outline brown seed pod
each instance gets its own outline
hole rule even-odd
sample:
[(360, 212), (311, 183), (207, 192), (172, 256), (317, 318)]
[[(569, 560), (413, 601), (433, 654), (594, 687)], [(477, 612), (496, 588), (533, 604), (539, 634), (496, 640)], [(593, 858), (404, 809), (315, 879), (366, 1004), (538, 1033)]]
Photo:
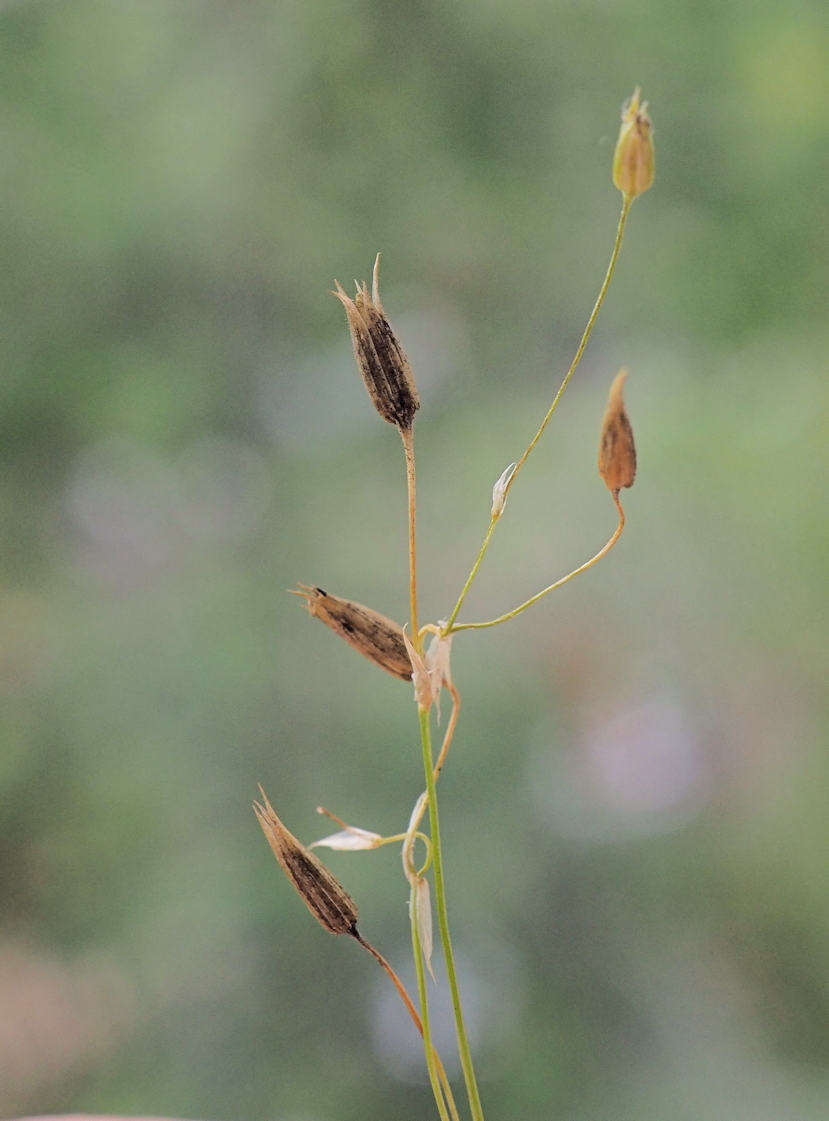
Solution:
[(367, 658), (388, 672), (405, 681), (412, 681), (412, 667), (403, 638), (402, 628), (392, 620), (364, 605), (329, 594), (319, 588), (300, 584), (298, 590), (291, 593), (304, 597), (309, 614), (319, 619)]
[(349, 934), (358, 938), (356, 927), (358, 912), (354, 902), (345, 890), (317, 857), (298, 841), (285, 827), (274, 811), (260, 785), (259, 789), (264, 804), (254, 801), (253, 806), (259, 822), (277, 860), (311, 912), (325, 929), (334, 934)]
[(379, 253), (374, 265), (372, 293), (370, 297), (366, 283), (358, 287), (355, 298), (351, 299), (337, 281), (335, 294), (342, 303), (346, 313), (357, 364), (371, 400), (381, 417), (404, 432), (411, 429), (419, 403), (419, 396), (407, 356), (387, 320), (379, 297), (378, 282)]
[(633, 486), (636, 469), (636, 454), (632, 428), (625, 409), (622, 392), (628, 370), (622, 369), (616, 376), (610, 388), (607, 404), (602, 423), (598, 463), (599, 473), (611, 493), (617, 497), (621, 488)]

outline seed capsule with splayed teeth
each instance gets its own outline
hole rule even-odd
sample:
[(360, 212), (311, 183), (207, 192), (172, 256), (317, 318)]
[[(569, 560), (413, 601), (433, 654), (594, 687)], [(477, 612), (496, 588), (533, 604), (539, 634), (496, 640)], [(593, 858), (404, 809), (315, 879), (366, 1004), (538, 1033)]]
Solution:
[(309, 614), (319, 619), (367, 658), (391, 674), (405, 681), (412, 681), (412, 665), (407, 652), (401, 627), (390, 619), (364, 605), (329, 594), (319, 588), (300, 584), (298, 590), (291, 593), (304, 597)]
[(374, 265), (371, 297), (366, 284), (358, 285), (355, 298), (351, 299), (336, 280), (335, 294), (342, 303), (346, 313), (357, 364), (371, 400), (381, 417), (404, 432), (411, 429), (419, 403), (419, 396), (408, 359), (387, 319), (379, 297), (378, 280), (379, 253)]
[(254, 802), (254, 810), (265, 835), (277, 860), (311, 912), (325, 929), (335, 934), (347, 934), (358, 938), (356, 927), (358, 913), (356, 905), (345, 890), (317, 857), (298, 841), (286, 828), (276, 814), (260, 785), (263, 803)]

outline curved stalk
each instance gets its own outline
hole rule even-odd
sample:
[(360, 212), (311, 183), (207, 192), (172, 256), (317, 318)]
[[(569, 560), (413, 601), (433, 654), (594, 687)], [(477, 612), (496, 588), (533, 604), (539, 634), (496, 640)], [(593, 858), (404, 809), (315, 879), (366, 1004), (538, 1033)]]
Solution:
[(488, 548), (498, 518), (492, 517), (488, 528), (474, 563), (461, 590), (457, 601), (441, 633), (445, 635), (451, 632), (455, 620), (465, 599), (471, 585), (476, 576)]
[(617, 495), (613, 495), (613, 499), (619, 514), (619, 522), (613, 534), (604, 546), (590, 559), (569, 573), (542, 590), (514, 609), (492, 620), (475, 623), (464, 623), (453, 626), (449, 633), (453, 633), (463, 630), (488, 628), (510, 620), (531, 606), (547, 594), (568, 582), (576, 576), (586, 571), (604, 557), (613, 547), (621, 535), (625, 522), (625, 516)]
[[(392, 981), (419, 1033), (423, 1038), (424, 1034), (423, 1022), (402, 982), (388, 961), (368, 942), (355, 930), (353, 937), (371, 954), (384, 970)], [(452, 1121), (459, 1121), (459, 1117), (444, 1066), (436, 1049), (432, 1047), (434, 1059), (444, 1096), (448, 1105)]]
[(453, 701), (453, 705), (443, 742), (434, 769), (434, 777), (436, 782), (445, 762), (449, 748), (451, 744), (459, 715), (460, 703), (460, 695), (457, 689), (451, 682), (447, 682), (446, 686), (449, 691)]
[[(626, 223), (634, 198), (623, 194), (623, 202), (613, 248), (602, 284), (572, 361), (540, 426), (517, 463), (505, 486), (504, 501), (526, 461), (540, 439), (559, 403), (561, 397), (581, 359), (610, 285), (621, 247)], [(496, 523), (499, 519), (495, 517), (491, 521), (475, 561), (442, 633), (447, 634), (462, 628), (455, 627), (454, 623), (488, 548)]]

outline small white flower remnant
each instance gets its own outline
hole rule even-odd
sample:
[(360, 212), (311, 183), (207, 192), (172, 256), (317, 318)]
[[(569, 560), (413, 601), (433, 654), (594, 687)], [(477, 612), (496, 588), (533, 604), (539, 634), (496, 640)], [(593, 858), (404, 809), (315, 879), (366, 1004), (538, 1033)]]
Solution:
[(423, 657), (416, 651), (404, 627), (403, 633), (403, 640), (412, 665), (412, 680), (414, 687), (415, 699), (420, 711), (429, 711), (434, 700), (431, 676)]
[(308, 848), (327, 847), (335, 850), (352, 851), (370, 850), (379, 847), (383, 839), (381, 835), (356, 827), (350, 826), (343, 830), (325, 837), (312, 843)]
[(350, 825), (323, 807), (318, 805), (317, 812), (330, 818), (338, 824), (342, 826), (342, 830), (316, 841), (309, 845), (309, 850), (318, 847), (327, 847), (334, 850), (351, 851), (361, 851), (375, 849), (383, 843), (383, 838), (380, 834)]
[(512, 463), (503, 472), (495, 483), (492, 490), (492, 498), (491, 517), (494, 519), (500, 518), (505, 508), (506, 502), (506, 494), (507, 488), (517, 465), (516, 463)]
[(424, 877), (418, 877), (416, 882), (412, 887), (412, 893), (410, 899), (410, 907), (415, 906), (415, 918), (420, 945), (426, 967), (434, 980), (436, 980), (431, 963), (433, 948), (433, 928), (430, 897), (430, 889), (428, 880)]
[[(452, 635), (444, 635), (439, 631), (433, 636), (425, 655), (425, 666), (430, 679), (433, 700), (437, 709), (438, 721), (440, 721), (440, 695), (444, 684), (452, 688), (450, 663)], [(447, 624), (442, 620), (437, 624), (441, 629)]]

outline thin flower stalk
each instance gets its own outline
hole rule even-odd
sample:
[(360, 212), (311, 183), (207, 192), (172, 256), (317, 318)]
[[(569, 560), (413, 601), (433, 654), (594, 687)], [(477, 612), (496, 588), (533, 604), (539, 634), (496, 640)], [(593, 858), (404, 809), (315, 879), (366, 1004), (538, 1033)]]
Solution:
[(444, 636), (447, 640), (454, 631), (465, 629), (479, 629), (497, 625), (517, 616), (549, 593), (590, 568), (605, 556), (617, 542), (624, 528), (625, 518), (619, 497), (621, 488), (630, 488), (635, 481), (637, 457), (633, 432), (623, 399), (623, 389), (627, 376), (627, 370), (623, 368), (618, 372), (611, 385), (601, 427), (598, 458), (599, 475), (609, 491), (619, 516), (618, 525), (608, 542), (588, 561), (544, 589), (510, 612), (483, 623), (457, 624)]
[(434, 1097), (441, 1117), (444, 1121), (448, 1121), (447, 1114), (434, 1057), (435, 1052), (432, 1043), (427, 989), (424, 960), (418, 928), (417, 905), (417, 891), (413, 882), (410, 886), (410, 898), (409, 905), (412, 947), (417, 980), (422, 1022), (422, 1031), (427, 1067)]
[(574, 578), (588, 570), (609, 553), (620, 537), (625, 523), (624, 513), (617, 495), (614, 500), (619, 516), (619, 522), (612, 535), (603, 547), (587, 561), (575, 569), (540, 591), (512, 610), (494, 619), (481, 622), (455, 624), (449, 633), (454, 633), (465, 630), (483, 629), (495, 626), (508, 621), (532, 606), (546, 595), (567, 583)]
[(410, 621), (413, 640), (416, 649), (421, 649), (418, 622), (417, 571), (416, 536), (416, 478), (413, 428), (401, 431), (406, 464), (408, 510), (408, 542)]
[(428, 712), (421, 709), (419, 715), (423, 759), (430, 819), (435, 897), (442, 947), (454, 1014), (459, 1055), (473, 1121), (485, 1121), (472, 1060), (463, 1013), (449, 928), (440, 834), (438, 805), (431, 740), (431, 732)]
[(493, 515), (475, 560), (462, 588), (454, 608), (448, 619), (443, 631), (444, 635), (452, 632), (455, 621), (468, 592), (476, 576), (488, 549), (494, 530), (499, 518)]
[[(376, 948), (355, 932), (353, 936), (378, 962), (392, 981), (420, 1035), (427, 1041), (426, 1028), (405, 987), (392, 967)], [(451, 1121), (459, 1121), (459, 1116), (445, 1069), (438, 1053), (429, 1039), (427, 1055), (427, 1065), (431, 1053), (442, 1095), (435, 1094), (439, 1112), (444, 1098), (451, 1117)]]
[[(543, 434), (558, 405), (565, 390), (582, 357), (610, 285), (622, 244), (625, 228), (634, 197), (629, 195), (624, 195), (613, 248), (602, 284), (572, 361), (540, 426), (517, 463), (504, 488), (504, 502), (527, 460)], [(458, 629), (454, 625), (456, 619), (488, 548), (498, 517), (493, 517), (473, 566), (443, 630), (444, 635)]]
[(460, 707), (460, 695), (456, 687), (450, 682), (447, 687), (453, 700), (453, 704), (440, 752), (434, 767), (434, 778), (436, 782), (443, 767), (453, 738), (459, 715)]

